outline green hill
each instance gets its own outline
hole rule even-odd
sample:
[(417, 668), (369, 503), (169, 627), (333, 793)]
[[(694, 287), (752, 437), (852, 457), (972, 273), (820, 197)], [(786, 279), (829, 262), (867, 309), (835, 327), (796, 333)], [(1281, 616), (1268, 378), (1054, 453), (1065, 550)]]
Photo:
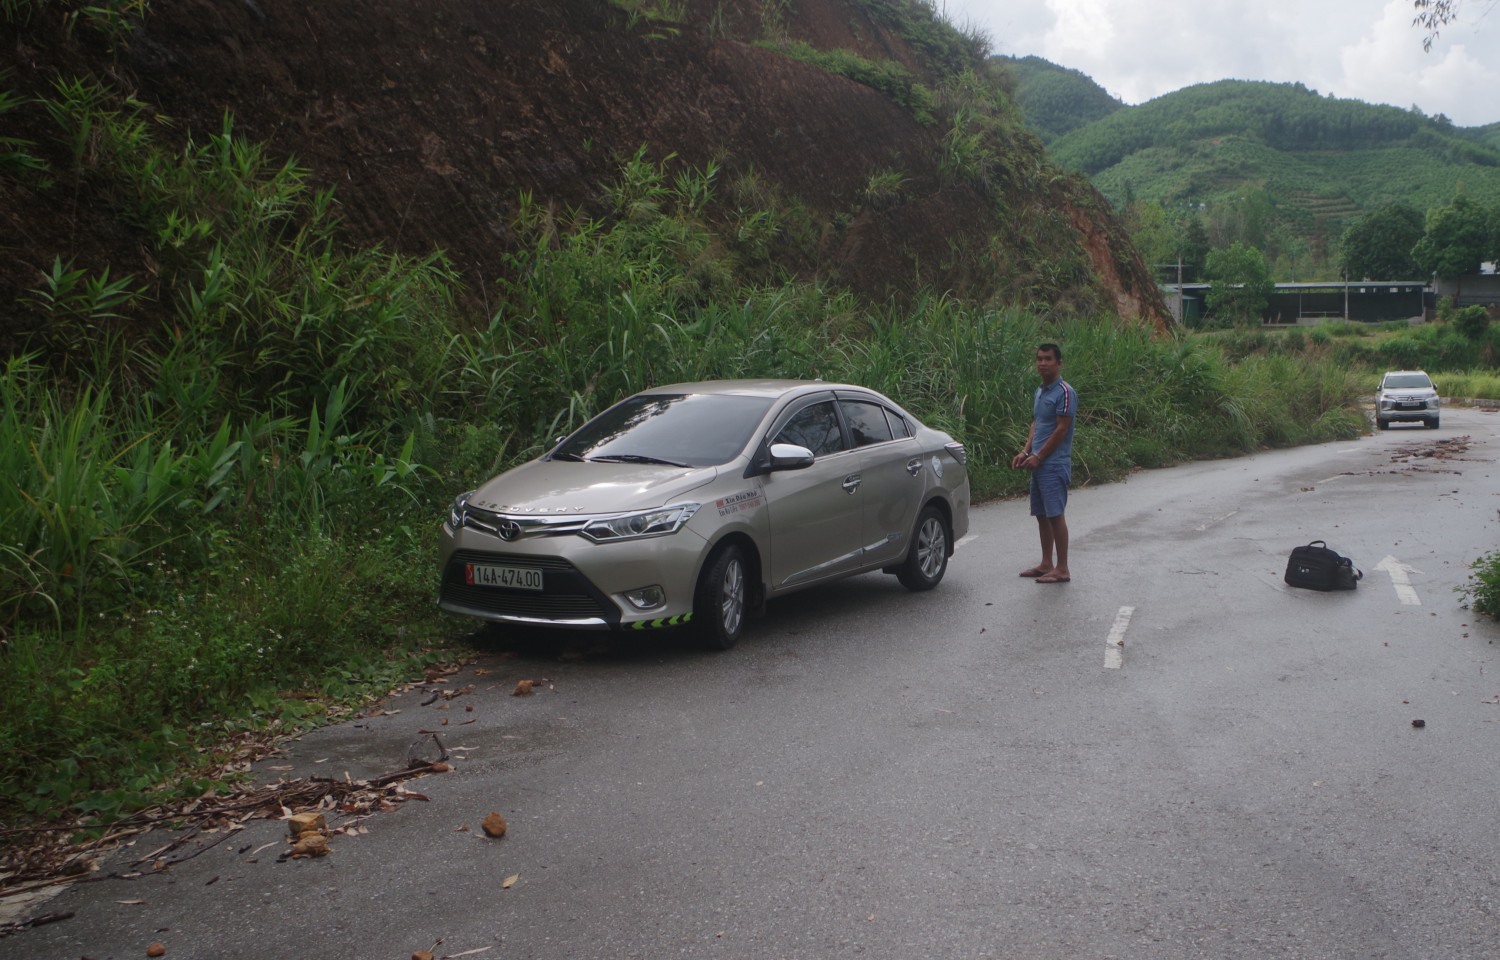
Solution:
[(1125, 105), (1081, 71), (1063, 67), (1037, 56), (1016, 58), (1000, 56), (993, 59), (1011, 70), (1016, 79), (1015, 100), (1024, 113), (1027, 125), (1045, 142), (1050, 142), (1067, 133), (1108, 116)]
[[(1084, 172), (1120, 209), (1136, 201), (1154, 201), (1178, 215), (1196, 212), (1211, 224), (1235, 219), (1229, 208), (1254, 202), (1265, 212), (1270, 257), (1302, 256), (1304, 270), (1326, 270), (1331, 246), (1351, 222), (1382, 204), (1401, 200), (1422, 211), (1449, 202), (1458, 191), (1488, 203), (1500, 198), (1500, 125), (1465, 130), (1419, 112), (1320, 95), (1302, 85), (1229, 80), (1185, 88), (1137, 106), (1126, 106), (1076, 128), (1050, 142), (1052, 157), (1064, 167)], [(1065, 124), (1053, 116), (1038, 119), (1057, 129)]]
[(1455, 128), (1456, 134), (1496, 148), (1500, 148), (1500, 121), (1485, 126), (1469, 128)]

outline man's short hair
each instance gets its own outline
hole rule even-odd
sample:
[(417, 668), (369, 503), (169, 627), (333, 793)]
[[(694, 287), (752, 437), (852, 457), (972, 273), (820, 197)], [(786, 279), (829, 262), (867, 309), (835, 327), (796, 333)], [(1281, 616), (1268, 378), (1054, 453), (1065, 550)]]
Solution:
[(1058, 344), (1049, 342), (1040, 344), (1037, 348), (1038, 353), (1046, 352), (1050, 351), (1058, 362), (1061, 362), (1063, 358), (1062, 352)]

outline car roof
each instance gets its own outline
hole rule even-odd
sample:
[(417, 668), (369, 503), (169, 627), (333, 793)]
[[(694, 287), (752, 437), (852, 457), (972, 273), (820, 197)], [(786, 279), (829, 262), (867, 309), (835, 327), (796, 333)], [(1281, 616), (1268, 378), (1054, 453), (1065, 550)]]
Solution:
[(641, 392), (649, 394), (671, 393), (733, 395), (777, 397), (792, 393), (826, 390), (854, 390), (877, 395), (875, 391), (852, 384), (828, 382), (818, 380), (768, 379), (730, 379), (670, 384), (652, 388)]
[(1428, 376), (1423, 370), (1394, 370), (1392, 371), (1387, 371), (1383, 376), (1416, 375)]

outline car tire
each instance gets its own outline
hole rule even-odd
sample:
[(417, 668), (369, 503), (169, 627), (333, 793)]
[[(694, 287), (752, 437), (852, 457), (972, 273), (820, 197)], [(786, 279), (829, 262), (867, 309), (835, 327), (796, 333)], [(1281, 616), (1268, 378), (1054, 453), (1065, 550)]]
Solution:
[(1379, 430), (1388, 430), (1390, 426), (1389, 421), (1383, 419), (1377, 418), (1376, 423)]
[(921, 512), (917, 520), (907, 556), (897, 571), (897, 578), (903, 586), (912, 591), (926, 591), (935, 587), (942, 581), (948, 562), (950, 534), (943, 514), (936, 506), (928, 505)]
[(1435, 417), (1425, 421), (1425, 426), (1430, 429), (1439, 429), (1440, 425), (1440, 418)]
[(746, 563), (743, 549), (735, 544), (729, 543), (720, 546), (710, 557), (700, 574), (694, 597), (693, 618), (702, 646), (714, 650), (728, 650), (736, 644), (743, 632), (747, 615), (748, 584)]

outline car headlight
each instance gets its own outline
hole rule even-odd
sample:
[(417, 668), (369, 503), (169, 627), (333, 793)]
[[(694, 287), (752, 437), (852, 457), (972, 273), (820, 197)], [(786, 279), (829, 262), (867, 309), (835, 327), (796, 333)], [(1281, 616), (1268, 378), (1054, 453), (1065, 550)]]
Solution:
[(456, 531), (464, 527), (467, 504), (473, 492), (469, 491), (456, 497), (450, 507), (449, 525)]
[(685, 503), (590, 521), (581, 530), (582, 535), (596, 542), (610, 542), (670, 535), (678, 532), (699, 509), (699, 503)]

